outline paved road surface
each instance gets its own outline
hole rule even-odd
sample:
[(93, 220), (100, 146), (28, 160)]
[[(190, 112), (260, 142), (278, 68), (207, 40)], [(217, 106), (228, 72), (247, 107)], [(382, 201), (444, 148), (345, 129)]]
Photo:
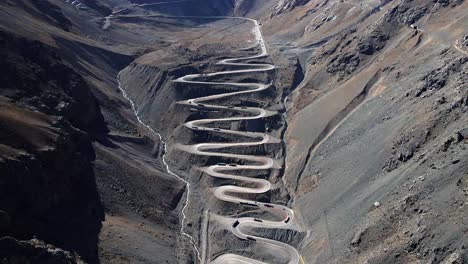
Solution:
[[(263, 203), (251, 200), (239, 198), (237, 194), (260, 194), (271, 190), (271, 184), (267, 180), (232, 174), (230, 172), (242, 170), (262, 170), (274, 168), (279, 168), (278, 163), (272, 158), (260, 156), (233, 154), (224, 152), (215, 152), (210, 150), (223, 149), (228, 147), (255, 146), (272, 143), (280, 143), (280, 140), (264, 133), (228, 130), (205, 126), (210, 123), (245, 120), (254, 120), (277, 114), (275, 112), (255, 107), (232, 107), (210, 104), (209, 101), (222, 98), (261, 91), (269, 88), (270, 84), (254, 83), (216, 82), (199, 81), (200, 77), (206, 78), (211, 77), (270, 71), (276, 68), (272, 65), (261, 63), (248, 63), (249, 60), (260, 59), (268, 56), (258, 22), (252, 19), (235, 17), (235, 19), (244, 19), (253, 23), (257, 46), (261, 49), (260, 53), (253, 56), (220, 60), (217, 64), (237, 67), (245, 69), (199, 74), (190, 74), (175, 80), (174, 82), (187, 84), (229, 86), (240, 88), (240, 91), (201, 97), (178, 102), (196, 108), (219, 110), (232, 110), (238, 112), (244, 112), (248, 115), (227, 118), (205, 119), (191, 121), (184, 124), (188, 128), (197, 131), (208, 131), (249, 137), (256, 140), (246, 142), (226, 143), (203, 143), (191, 145), (182, 145), (176, 146), (185, 151), (198, 155), (234, 158), (247, 161), (248, 165), (232, 164), (221, 164), (200, 168), (204, 172), (213, 177), (241, 181), (255, 185), (257, 187), (242, 187), (231, 185), (226, 185), (214, 188), (214, 194), (219, 200), (256, 207), (282, 217), (282, 221), (269, 221), (250, 217), (230, 218), (231, 232), (240, 239), (254, 241), (258, 243), (263, 243), (267, 246), (286, 255), (289, 259), (288, 263), (295, 264), (300, 263), (300, 256), (295, 248), (285, 243), (248, 234), (243, 232), (244, 227), (255, 228), (275, 228), (286, 229), (294, 224), (294, 212), (285, 206), (267, 203)], [(224, 254), (215, 259), (212, 263), (248, 263), (255, 264), (263, 262), (235, 254)]]

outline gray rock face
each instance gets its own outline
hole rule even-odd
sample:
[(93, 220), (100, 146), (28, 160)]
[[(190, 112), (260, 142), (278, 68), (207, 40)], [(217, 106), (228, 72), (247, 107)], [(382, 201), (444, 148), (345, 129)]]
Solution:
[(447, 0), (427, 1), (423, 1), (403, 0), (395, 7), (390, 10), (384, 17), (385, 21), (390, 21), (394, 20), (407, 25), (413, 24), (418, 21), (422, 17), (430, 12), (435, 12), (441, 7), (448, 7), (449, 5), (454, 7), (460, 5), (464, 0)]
[(360, 41), (358, 45), (358, 49), (361, 54), (370, 55), (371, 55), (380, 50), (385, 46), (385, 42), (389, 39), (389, 37), (388, 33), (387, 33), (382, 30), (377, 30), (372, 32), (368, 37)]
[(303, 5), (309, 2), (311, 0), (279, 0), (278, 4), (275, 6), (273, 15), (276, 15), (284, 13), (293, 9), (296, 7)]
[(448, 79), (450, 75), (460, 73), (458, 72), (463, 71), (463, 67), (468, 60), (467, 56), (459, 59), (454, 60), (453, 62), (449, 64), (431, 71), (431, 72), (426, 75), (421, 79), (421, 83), (415, 92), (415, 96), (420, 96), (427, 91), (433, 92), (442, 88), (447, 84)]
[(330, 62), (327, 67), (327, 72), (334, 74), (337, 73), (341, 73), (346, 75), (350, 74), (356, 70), (359, 65), (361, 61), (360, 57), (356, 54), (350, 53), (343, 53), (345, 54), (340, 54), (338, 55), (334, 58), (330, 60)]

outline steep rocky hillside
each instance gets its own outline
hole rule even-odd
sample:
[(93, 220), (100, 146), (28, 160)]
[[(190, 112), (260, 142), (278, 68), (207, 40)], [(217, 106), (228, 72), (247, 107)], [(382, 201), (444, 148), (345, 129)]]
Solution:
[(296, 56), (304, 76), (288, 99), (287, 160), (285, 178), (296, 208), (302, 215), (305, 227), (311, 233), (300, 246), (307, 263), (462, 263), (466, 260), (466, 186), (468, 169), (466, 131), (468, 122), (467, 47), (464, 42), (468, 34), (467, 2), (461, 1), (282, 1), (265, 16), (263, 24), (273, 49), (279, 49), (281, 56)]
[(33, 41), (4, 32), (1, 36), (3, 45), (0, 52), (3, 58), (0, 66), (3, 72), (1, 85), (2, 103), (1, 119), (2, 135), (2, 190), (1, 207), (4, 218), (9, 219), (2, 228), (3, 234), (26, 239), (34, 235), (68, 249), (74, 249), (87, 258), (96, 259), (97, 236), (103, 217), (102, 207), (97, 192), (91, 162), (94, 158), (90, 135), (106, 130), (103, 118), (98, 109), (98, 105), (84, 79), (63, 62), (56, 50), (37, 41)]
[(0, 258), (7, 263), (133, 263), (137, 260), (144, 262), (152, 259), (153, 255), (145, 252), (159, 251), (159, 259), (174, 263), (176, 257), (171, 249), (177, 244), (179, 224), (179, 202), (185, 189), (181, 183), (167, 174), (159, 159), (158, 138), (139, 126), (132, 109), (118, 89), (117, 76), (120, 69), (131, 62), (138, 52), (147, 49), (154, 40), (136, 35), (125, 28), (103, 32), (101, 26), (113, 3), (108, 2), (80, 1), (89, 8), (79, 8), (66, 1), (24, 1), (4, 1), (0, 5), (0, 52), (3, 58), (0, 64), (2, 71), (0, 94), (1, 101), (0, 122), (0, 216)]
[[(275, 65), (280, 67), (274, 75), (262, 76), (225, 77), (229, 81), (275, 80), (275, 96), (265, 94), (258, 98), (244, 97), (215, 102), (230, 105), (250, 105), (282, 110), (283, 98), (286, 103), (286, 123), (277, 119), (265, 119), (263, 123), (256, 122), (257, 130), (281, 134), (286, 125), (286, 149), (232, 149), (235, 153), (263, 155), (269, 152), (272, 156), (285, 158), (284, 175), (274, 173), (267, 177), (277, 186), (272, 193), (259, 199), (293, 205), (302, 227), (297, 233), (279, 232), (261, 234), (296, 245), (307, 263), (396, 263), (462, 261), (466, 240), (464, 233), (466, 202), (466, 127), (467, 121), (466, 46), (467, 4), (462, 1), (281, 1), (274, 5), (263, 1), (255, 1), (248, 12), (259, 17)], [(217, 49), (206, 52), (212, 56), (197, 57), (204, 49), (182, 51), (181, 55), (189, 54), (190, 60), (159, 62), (174, 51), (148, 56), (130, 67), (125, 77), (139, 82), (142, 88), (146, 82), (157, 84), (142, 95), (142, 89), (132, 95), (144, 109), (142, 115), (167, 138), (171, 139), (170, 145), (235, 140), (228, 137), (190, 131), (180, 126), (184, 121), (205, 118), (218, 118), (230, 113), (202, 112), (177, 106), (176, 101), (219, 92), (203, 89), (172, 85), (167, 81), (190, 73), (219, 71), (210, 61), (217, 60)], [(188, 208), (197, 224), (193, 230), (202, 243), (204, 227), (211, 238), (207, 251), (214, 256), (223, 252), (234, 252), (252, 256), (248, 245), (239, 244), (234, 237), (218, 243), (227, 228), (200, 211), (200, 207), (221, 214), (240, 215), (247, 209), (234, 207), (214, 201), (208, 189), (228, 182), (208, 180), (194, 168), (221, 162), (239, 162), (235, 160), (205, 159), (174, 150), (169, 154), (171, 167), (178, 168), (178, 173), (190, 179), (198, 202)], [(244, 130), (249, 124), (230, 124)], [(151, 69), (153, 74), (142, 78)], [(249, 210), (247, 215), (256, 215)]]

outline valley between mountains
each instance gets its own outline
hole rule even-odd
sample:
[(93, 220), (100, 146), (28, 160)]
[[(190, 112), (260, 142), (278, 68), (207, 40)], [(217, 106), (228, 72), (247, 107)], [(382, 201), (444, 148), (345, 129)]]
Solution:
[(468, 31), (468, 3), (462, 0), (369, 0), (363, 1), (345, 0), (97, 0), (6, 0), (0, 3), (0, 44), (2, 77), (0, 95), (0, 263), (267, 263), (271, 264), (348, 263), (444, 263), (459, 264), (467, 262), (468, 132)]

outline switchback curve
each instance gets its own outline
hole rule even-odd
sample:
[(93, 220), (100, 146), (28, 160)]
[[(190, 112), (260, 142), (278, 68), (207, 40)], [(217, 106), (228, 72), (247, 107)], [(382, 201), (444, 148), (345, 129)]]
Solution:
[[(231, 232), (240, 239), (251, 240), (282, 250), (289, 255), (289, 264), (298, 264), (300, 260), (300, 255), (294, 247), (278, 241), (243, 233), (242, 227), (261, 228), (269, 228), (286, 229), (294, 224), (294, 212), (289, 208), (281, 205), (266, 203), (240, 198), (231, 194), (260, 194), (271, 190), (271, 184), (267, 180), (230, 174), (229, 171), (246, 170), (262, 170), (274, 168), (279, 168), (277, 163), (273, 158), (257, 156), (208, 151), (211, 150), (242, 146), (256, 146), (271, 143), (278, 143), (282, 141), (264, 133), (246, 132), (208, 127), (204, 124), (226, 121), (255, 120), (276, 114), (277, 113), (256, 107), (232, 107), (203, 103), (202, 102), (243, 94), (258, 92), (270, 88), (270, 84), (254, 83), (218, 82), (198, 81), (199, 78), (214, 77), (222, 75), (230, 75), (270, 71), (275, 69), (274, 65), (261, 63), (241, 63), (245, 61), (264, 58), (268, 56), (267, 50), (257, 20), (239, 17), (228, 17), (235, 19), (243, 19), (254, 23), (254, 33), (257, 45), (261, 48), (261, 53), (252, 56), (220, 60), (217, 64), (229, 66), (243, 67), (246, 69), (197, 74), (191, 74), (178, 78), (174, 82), (179, 83), (203, 85), (219, 85), (236, 87), (242, 89), (238, 91), (190, 99), (178, 102), (180, 104), (208, 109), (227, 110), (233, 110), (240, 112), (250, 113), (250, 116), (244, 116), (224, 118), (194, 120), (184, 124), (187, 128), (197, 131), (206, 131), (236, 135), (240, 135), (261, 140), (255, 141), (232, 143), (202, 143), (191, 145), (177, 145), (179, 149), (198, 155), (234, 158), (251, 162), (247, 165), (232, 164), (228, 165), (220, 164), (199, 168), (203, 172), (213, 177), (241, 181), (256, 185), (252, 188), (227, 185), (214, 188), (214, 196), (223, 201), (248, 205), (257, 207), (283, 217), (281, 221), (272, 221), (249, 217), (231, 218)], [(264, 263), (257, 260), (234, 254), (223, 254), (210, 263), (249, 263), (253, 264)]]

